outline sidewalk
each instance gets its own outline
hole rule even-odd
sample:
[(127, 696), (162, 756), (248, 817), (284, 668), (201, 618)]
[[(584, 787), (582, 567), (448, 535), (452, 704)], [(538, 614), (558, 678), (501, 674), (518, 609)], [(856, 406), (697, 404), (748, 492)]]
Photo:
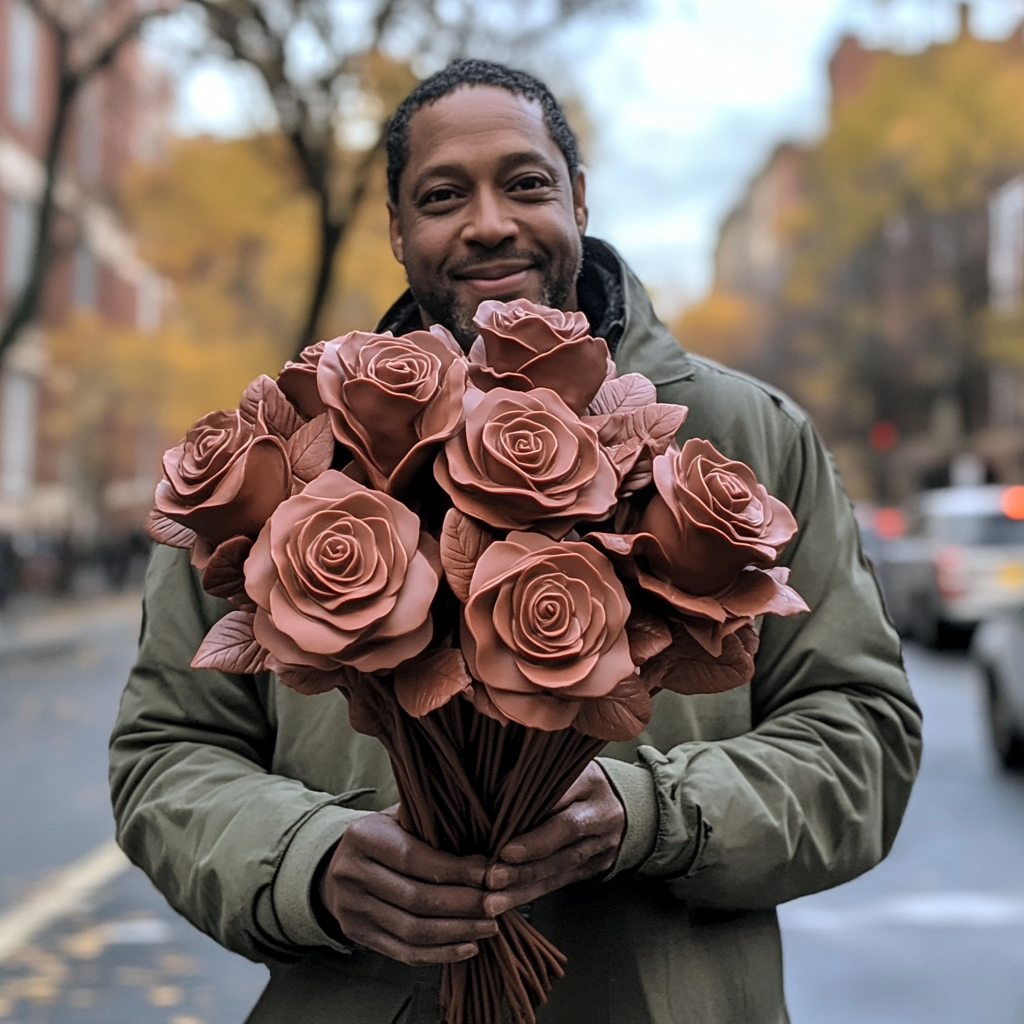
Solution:
[(85, 640), (112, 630), (120, 630), (141, 619), (141, 588), (131, 588), (120, 592), (58, 598), (29, 594), (16, 594), (0, 612), (0, 663), (21, 658), (46, 657), (67, 653)]

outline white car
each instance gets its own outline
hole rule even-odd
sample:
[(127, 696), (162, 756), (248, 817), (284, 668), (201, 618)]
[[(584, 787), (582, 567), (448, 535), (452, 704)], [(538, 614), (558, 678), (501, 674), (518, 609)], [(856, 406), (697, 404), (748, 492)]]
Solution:
[(992, 743), (998, 759), (1008, 769), (1024, 770), (1024, 606), (1001, 613), (982, 623), (976, 631), (971, 648), (972, 657), (981, 671), (986, 696)]
[(933, 647), (953, 630), (966, 631), (999, 611), (1024, 602), (1024, 486), (988, 486), (944, 488), (918, 493), (902, 507), (903, 534), (886, 541), (875, 566), (890, 614), (899, 631)]

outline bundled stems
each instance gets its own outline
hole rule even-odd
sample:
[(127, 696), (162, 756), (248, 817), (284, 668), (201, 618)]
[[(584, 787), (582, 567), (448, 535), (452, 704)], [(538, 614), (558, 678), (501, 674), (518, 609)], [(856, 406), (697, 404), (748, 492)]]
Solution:
[[(505, 725), (477, 712), (470, 701), (457, 698), (420, 719), (412, 718), (400, 708), (389, 681), (375, 680), (355, 698), (370, 702), (383, 731), (379, 737), (389, 753), (400, 795), (400, 820), (404, 827), (436, 848), (459, 855), (482, 854), (492, 860), (513, 837), (529, 831), (545, 820), (605, 742), (570, 729), (550, 733), (513, 724)], [(479, 954), (471, 960), (447, 965), (442, 969), (441, 1002), (447, 1024), (501, 1024), (506, 1004), (518, 1024), (536, 1024), (536, 1008), (545, 1002), (553, 983), (564, 975), (565, 956), (514, 909), (497, 918), (498, 934), (479, 943)]]

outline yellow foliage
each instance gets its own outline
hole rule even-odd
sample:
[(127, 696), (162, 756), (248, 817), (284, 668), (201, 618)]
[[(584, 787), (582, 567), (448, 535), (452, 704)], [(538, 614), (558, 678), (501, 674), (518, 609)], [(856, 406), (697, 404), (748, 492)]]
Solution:
[(1021, 99), (1024, 95), (1024, 50), (1016, 36), (1001, 44), (964, 36), (949, 44), (931, 47), (919, 54), (877, 52), (865, 89), (834, 104), (831, 130), (811, 156), (812, 191), (816, 199), (809, 229), (820, 234), (823, 245), (818, 255), (826, 266), (840, 260), (876, 233), (887, 220), (907, 209), (941, 212), (967, 208), (983, 200), (993, 182), (1024, 165), (1024, 120), (1021, 116)]
[(730, 366), (741, 367), (747, 364), (756, 353), (763, 340), (764, 320), (758, 308), (747, 298), (721, 289), (715, 289), (706, 298), (684, 310), (672, 325), (673, 333), (685, 349), (708, 357)]

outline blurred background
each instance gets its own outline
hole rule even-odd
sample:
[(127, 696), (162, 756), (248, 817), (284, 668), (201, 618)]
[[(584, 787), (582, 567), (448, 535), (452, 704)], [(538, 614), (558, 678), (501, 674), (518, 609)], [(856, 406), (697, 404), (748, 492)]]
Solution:
[(314, 340), (372, 326), (405, 285), (387, 243), (382, 133), (387, 117), (415, 82), (459, 55), (488, 56), (540, 73), (563, 102), (585, 150), (592, 233), (614, 243), (638, 272), (682, 345), (783, 388), (808, 410), (836, 456), (895, 624), (907, 637), (907, 667), (927, 715), (922, 778), (892, 858), (860, 881), (781, 908), (793, 1024), (1024, 1024), (1024, 345), (1024, 0), (321, 0), (0, 0), (0, 1021), (230, 1024), (243, 1020), (266, 975), (188, 928), (113, 849), (105, 783), (105, 741), (132, 654), (148, 543), (143, 532), (162, 453), (206, 410), (234, 406), (244, 385)]

